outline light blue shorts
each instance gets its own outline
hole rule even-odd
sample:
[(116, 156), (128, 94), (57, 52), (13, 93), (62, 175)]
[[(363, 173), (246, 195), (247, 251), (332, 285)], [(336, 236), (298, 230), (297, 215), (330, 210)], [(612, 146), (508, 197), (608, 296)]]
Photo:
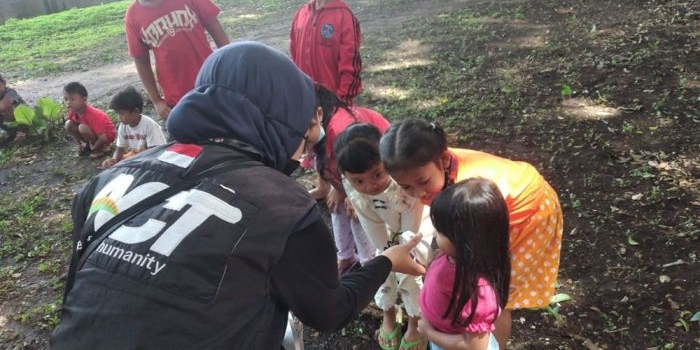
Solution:
[[(491, 333), (489, 337), (489, 346), (488, 344), (487, 350), (499, 350), (499, 345), (493, 334)], [(429, 349), (432, 350), (443, 350), (442, 348), (432, 343), (429, 344)]]

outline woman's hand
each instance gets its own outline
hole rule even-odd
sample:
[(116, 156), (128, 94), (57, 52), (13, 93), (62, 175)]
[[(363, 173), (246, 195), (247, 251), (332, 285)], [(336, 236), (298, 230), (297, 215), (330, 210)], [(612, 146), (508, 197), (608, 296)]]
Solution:
[(411, 254), (411, 250), (417, 246), (421, 240), (422, 234), (418, 233), (414, 237), (402, 244), (392, 246), (382, 252), (381, 255), (383, 255), (390, 259), (392, 263), (392, 271), (416, 276), (425, 274), (425, 267), (414, 260), (413, 256)]

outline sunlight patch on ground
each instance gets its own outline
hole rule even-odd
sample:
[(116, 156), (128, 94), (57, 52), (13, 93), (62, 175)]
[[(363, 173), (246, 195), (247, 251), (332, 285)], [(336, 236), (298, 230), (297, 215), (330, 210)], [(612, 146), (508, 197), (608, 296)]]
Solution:
[(374, 86), (371, 90), (373, 95), (377, 97), (377, 98), (381, 98), (389, 100), (401, 100), (405, 99), (409, 96), (410, 92), (409, 90), (394, 86)]
[(247, 20), (252, 20), (261, 19), (263, 16), (260, 14), (255, 14), (250, 13), (232, 17), (228, 17), (228, 16), (221, 18), (220, 19), (221, 24), (225, 26), (227, 24), (235, 24), (235, 23)]
[(610, 118), (620, 115), (620, 110), (615, 108), (601, 105), (597, 105), (588, 100), (580, 98), (571, 98), (562, 100), (562, 109), (570, 115), (582, 119), (586, 119), (597, 120)]
[(370, 67), (365, 71), (375, 73), (385, 71), (405, 69), (418, 66), (425, 66), (435, 64), (435, 61), (431, 60), (421, 59), (403, 59), (396, 61), (392, 61)]
[(430, 56), (429, 54), (432, 49), (432, 45), (424, 45), (423, 42), (416, 40), (406, 40), (401, 43), (393, 50), (384, 53), (386, 58), (386, 62), (365, 68), (367, 72), (379, 72), (392, 70), (405, 69), (418, 66), (424, 66), (434, 64), (436, 61), (424, 58)]
[(446, 103), (444, 99), (433, 98), (435, 99), (425, 100), (418, 100), (414, 101), (413, 106), (414, 104), (414, 108), (421, 109), (425, 109), (434, 108), (439, 106), (444, 103)]

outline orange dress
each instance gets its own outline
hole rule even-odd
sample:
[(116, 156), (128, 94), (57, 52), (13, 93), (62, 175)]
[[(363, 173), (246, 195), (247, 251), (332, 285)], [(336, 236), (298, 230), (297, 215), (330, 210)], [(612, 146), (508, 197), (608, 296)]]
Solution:
[(510, 237), (509, 245), (511, 256), (511, 276), (508, 309), (527, 308), (540, 308), (548, 305), (554, 293), (558, 273), (563, 227), (562, 211), (556, 193), (533, 166), (525, 162), (510, 160), (486, 153), (472, 150), (449, 148), (453, 156), (450, 168), (450, 178), (456, 182), (473, 177), (479, 177), (491, 180), (496, 184), (504, 197), (509, 211), (510, 227), (509, 231)]

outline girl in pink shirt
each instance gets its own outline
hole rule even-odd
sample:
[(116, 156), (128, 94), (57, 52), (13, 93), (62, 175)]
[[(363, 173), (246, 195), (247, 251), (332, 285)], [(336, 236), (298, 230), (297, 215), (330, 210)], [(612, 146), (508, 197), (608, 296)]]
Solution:
[(510, 275), (509, 236), (509, 218), (506, 203), (497, 186), (492, 181), (480, 178), (469, 178), (445, 189), (436, 196), (431, 205), (431, 218), (437, 233), (436, 240), (442, 253), (429, 266), (419, 300), (422, 317), (418, 324), (418, 331), (431, 342), (431, 349), (498, 350), (499, 345), (492, 333), (495, 321), (508, 300)]

